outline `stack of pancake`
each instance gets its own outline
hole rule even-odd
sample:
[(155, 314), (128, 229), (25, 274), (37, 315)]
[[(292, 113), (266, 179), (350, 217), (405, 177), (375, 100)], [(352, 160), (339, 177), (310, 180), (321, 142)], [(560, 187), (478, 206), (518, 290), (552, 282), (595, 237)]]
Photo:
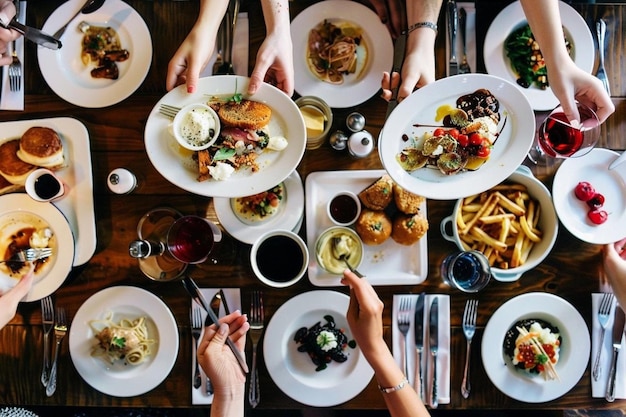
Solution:
[(64, 158), (62, 141), (55, 130), (45, 127), (31, 127), (19, 138), (6, 141), (0, 144), (0, 194), (15, 191), (23, 187), (29, 174), (40, 167), (44, 167), (53, 170), (63, 167), (65, 163)]

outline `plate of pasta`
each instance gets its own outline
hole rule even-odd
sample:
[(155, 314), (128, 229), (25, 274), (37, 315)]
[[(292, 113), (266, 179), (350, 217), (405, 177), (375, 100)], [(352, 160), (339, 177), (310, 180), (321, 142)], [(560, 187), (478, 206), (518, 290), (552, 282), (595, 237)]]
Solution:
[(93, 295), (85, 301), (76, 313), (69, 335), (69, 347), (71, 358), (78, 372), (87, 383), (102, 393), (118, 397), (129, 397), (143, 394), (153, 389), (163, 381), (171, 371), (177, 356), (179, 344), (177, 324), (169, 308), (158, 297), (147, 291), (133, 286), (117, 286), (105, 289)]

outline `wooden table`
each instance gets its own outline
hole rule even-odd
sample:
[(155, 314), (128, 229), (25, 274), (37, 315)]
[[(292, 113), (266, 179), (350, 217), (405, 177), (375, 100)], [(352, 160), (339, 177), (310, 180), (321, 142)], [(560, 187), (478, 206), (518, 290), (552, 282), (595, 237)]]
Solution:
[[(149, 74), (137, 92), (119, 104), (103, 109), (78, 108), (57, 97), (44, 82), (36, 62), (36, 48), (28, 44), (26, 60), (26, 103), (24, 112), (0, 112), (0, 121), (25, 120), (59, 116), (75, 117), (87, 126), (91, 141), (97, 233), (97, 248), (91, 260), (82, 267), (75, 268), (54, 296), (57, 305), (65, 306), (71, 318), (87, 298), (101, 289), (116, 285), (138, 286), (154, 293), (170, 307), (178, 323), (180, 350), (174, 367), (167, 379), (152, 391), (133, 398), (115, 398), (96, 391), (81, 379), (73, 365), (65, 341), (61, 352), (59, 381), (56, 395), (47, 399), (38, 377), (41, 365), (41, 316), (38, 302), (21, 304), (14, 320), (0, 332), (0, 405), (44, 406), (191, 407), (190, 367), (192, 349), (188, 314), (190, 300), (180, 283), (154, 283), (143, 276), (136, 261), (128, 255), (128, 243), (136, 238), (136, 225), (142, 214), (155, 207), (167, 205), (189, 214), (200, 214), (217, 221), (211, 198), (193, 195), (172, 185), (157, 172), (148, 160), (144, 148), (143, 133), (148, 113), (165, 92), (164, 83), (167, 63), (193, 22), (197, 7), (196, 2), (130, 0), (130, 4), (143, 16), (153, 35), (154, 56)], [(619, 400), (611, 404), (591, 397), (589, 370), (568, 394), (559, 399), (541, 404), (522, 403), (505, 396), (489, 380), (482, 366), (479, 348), (484, 327), (495, 309), (511, 297), (533, 291), (543, 291), (559, 295), (575, 305), (591, 328), (590, 294), (599, 289), (600, 247), (581, 242), (561, 227), (555, 247), (545, 261), (514, 283), (493, 282), (479, 295), (480, 309), (473, 353), (473, 392), (469, 399), (462, 399), (460, 389), (465, 351), (465, 341), (460, 327), (463, 308), (468, 297), (442, 284), (438, 269), (441, 259), (456, 248), (437, 232), (440, 221), (452, 212), (454, 201), (429, 200), (428, 215), (431, 227), (428, 237), (429, 263), (427, 280), (419, 285), (376, 287), (387, 307), (384, 314), (385, 339), (391, 341), (391, 302), (393, 294), (425, 292), (451, 294), (451, 402), (440, 409), (502, 409), (529, 408), (557, 410), (587, 408), (623, 409), (626, 402)], [(263, 289), (266, 296), (266, 315), (269, 319), (279, 306), (294, 295), (316, 289), (306, 278), (288, 289), (269, 289), (255, 279), (248, 261), (250, 247), (227, 236), (220, 250), (220, 262), (216, 265), (200, 265), (190, 273), (203, 287), (241, 287), (242, 300), (248, 300), (251, 289)], [(604, 126), (601, 145), (621, 150), (626, 148), (626, 86), (617, 54), (609, 54), (607, 66), (617, 111)], [(345, 152), (338, 152), (327, 145), (306, 153), (297, 169), (303, 179), (311, 172), (329, 170), (380, 169), (382, 165), (376, 152), (363, 159), (354, 159)], [(376, 138), (383, 124), (386, 104), (376, 96), (356, 108), (335, 110), (336, 129), (340, 127), (348, 112), (358, 109), (367, 119), (366, 127)], [(302, 405), (283, 394), (268, 375), (261, 356), (260, 375), (263, 397), (259, 409), (300, 409)], [(111, 170), (120, 166), (130, 169), (139, 179), (139, 188), (130, 195), (112, 195), (106, 187), (106, 177)], [(577, 7), (591, 19), (601, 13), (611, 15), (610, 28), (623, 37), (626, 6), (585, 5)], [(384, 409), (384, 404), (373, 380), (364, 391), (337, 409)], [(256, 1), (244, 5), (250, 13), (250, 66), (264, 35), (260, 8)], [(28, 23), (39, 28), (61, 1), (46, 1), (28, 9)], [(438, 74), (443, 77), (445, 57), (443, 52), (444, 38), (440, 35), (437, 48)], [(291, 2), (293, 16), (311, 2)], [(537, 173), (550, 186), (554, 169)], [(442, 15), (439, 27), (445, 27)], [(478, 4), (478, 17), (483, 11)]]

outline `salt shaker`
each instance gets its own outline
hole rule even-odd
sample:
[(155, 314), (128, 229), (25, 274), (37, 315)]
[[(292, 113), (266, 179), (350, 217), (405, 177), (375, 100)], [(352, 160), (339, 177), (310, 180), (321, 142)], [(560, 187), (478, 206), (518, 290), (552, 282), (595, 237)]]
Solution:
[(352, 112), (347, 116), (346, 121), (346, 125), (349, 130), (354, 133), (359, 132), (364, 129), (365, 125), (365, 117), (361, 114), (357, 112)]
[(351, 155), (355, 157), (360, 158), (365, 157), (370, 154), (373, 149), (374, 143), (373, 136), (368, 132), (364, 130), (352, 134), (348, 140), (348, 148)]
[(137, 186), (137, 180), (134, 174), (128, 170), (124, 168), (117, 168), (110, 172), (107, 178), (107, 183), (108, 187), (113, 193), (118, 194), (130, 194)]
[(343, 150), (346, 148), (347, 144), (348, 138), (343, 131), (339, 130), (331, 134), (329, 141), (330, 144), (333, 149), (338, 150)]

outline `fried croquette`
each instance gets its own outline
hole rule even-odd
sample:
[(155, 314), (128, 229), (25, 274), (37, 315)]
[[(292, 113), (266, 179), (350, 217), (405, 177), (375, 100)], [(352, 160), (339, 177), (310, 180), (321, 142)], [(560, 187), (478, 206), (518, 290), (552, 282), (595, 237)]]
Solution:
[(389, 175), (385, 174), (374, 183), (362, 191), (358, 194), (359, 198), (364, 206), (372, 210), (384, 210), (391, 202), (393, 198), (393, 193), (394, 183)]
[(421, 213), (409, 214), (398, 213), (393, 220), (393, 225), (391, 237), (396, 242), (403, 245), (412, 245), (421, 239), (426, 233), (429, 227), (428, 221)]
[(378, 211), (365, 208), (362, 211), (355, 225), (356, 232), (364, 243), (368, 245), (379, 245), (388, 239), (392, 232), (392, 222), (388, 215), (383, 211)]
[(393, 190), (394, 201), (398, 210), (406, 214), (411, 214), (418, 213), (420, 209), (421, 204), (425, 201), (425, 197), (413, 193), (406, 190), (397, 184), (395, 184)]

